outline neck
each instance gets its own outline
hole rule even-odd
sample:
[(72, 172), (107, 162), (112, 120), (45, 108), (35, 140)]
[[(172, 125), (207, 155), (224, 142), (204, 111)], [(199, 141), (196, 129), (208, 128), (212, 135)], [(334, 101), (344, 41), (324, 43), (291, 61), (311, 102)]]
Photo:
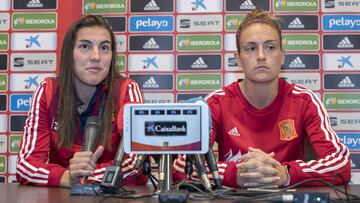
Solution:
[(77, 96), (80, 100), (82, 104), (82, 107), (86, 109), (92, 97), (96, 90), (96, 86), (90, 86), (83, 83), (76, 78), (75, 79), (75, 89)]
[(245, 79), (239, 83), (240, 89), (247, 100), (250, 104), (259, 109), (261, 109), (265, 108), (271, 104), (273, 102), (277, 95), (278, 91), (278, 81), (277, 79), (272, 81), (268, 83), (255, 83)]

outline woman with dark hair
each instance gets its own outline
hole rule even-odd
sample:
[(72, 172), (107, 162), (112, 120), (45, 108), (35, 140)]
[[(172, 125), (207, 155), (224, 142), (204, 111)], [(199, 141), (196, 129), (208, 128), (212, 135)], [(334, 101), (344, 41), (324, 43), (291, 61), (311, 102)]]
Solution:
[[(81, 176), (89, 176), (89, 180), (100, 181), (105, 171), (106, 167), (112, 165), (122, 134), (123, 121), (122, 117), (124, 104), (129, 103), (142, 103), (142, 96), (137, 83), (133, 80), (119, 75), (115, 70), (116, 58), (116, 44), (115, 37), (110, 27), (103, 17), (95, 15), (88, 15), (81, 18), (70, 27), (64, 37), (61, 55), (59, 75), (54, 78), (47, 78), (38, 86), (33, 95), (30, 109), (25, 123), (22, 141), (17, 161), (16, 178), (22, 184), (43, 186), (68, 187), (79, 182)], [(95, 152), (83, 151), (81, 149), (85, 139), (83, 135), (86, 121), (89, 116), (98, 116), (100, 121), (100, 134), (96, 142)], [(136, 155), (127, 155), (121, 165), (125, 180), (141, 173), (133, 168)], [(135, 180), (136, 183), (146, 183), (146, 178), (142, 176)]]

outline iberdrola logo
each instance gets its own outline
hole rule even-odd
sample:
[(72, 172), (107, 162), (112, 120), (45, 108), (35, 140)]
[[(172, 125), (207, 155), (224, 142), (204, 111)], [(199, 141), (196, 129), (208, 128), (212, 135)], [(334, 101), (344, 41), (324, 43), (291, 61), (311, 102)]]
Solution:
[(180, 48), (185, 47), (186, 47), (190, 46), (191, 40), (189, 39), (184, 39), (179, 41), (179, 46)]
[(180, 87), (189, 87), (190, 85), (190, 79), (188, 78), (184, 78), (180, 80), (179, 79), (179, 83), (178, 81)]
[(337, 98), (335, 97), (331, 97), (333, 98), (328, 98), (325, 103), (328, 105), (334, 104), (332, 105), (337, 104)]
[(231, 29), (234, 29), (239, 27), (242, 21), (238, 19), (232, 19), (227, 22), (227, 26)]
[(85, 10), (92, 10), (96, 8), (96, 3), (92, 2), (88, 3), (85, 5)]
[(286, 0), (278, 0), (275, 4), (276, 8), (281, 8), (286, 6)]
[(14, 22), (15, 25), (25, 24), (25, 18), (23, 17), (18, 17), (20, 18), (16, 18)]

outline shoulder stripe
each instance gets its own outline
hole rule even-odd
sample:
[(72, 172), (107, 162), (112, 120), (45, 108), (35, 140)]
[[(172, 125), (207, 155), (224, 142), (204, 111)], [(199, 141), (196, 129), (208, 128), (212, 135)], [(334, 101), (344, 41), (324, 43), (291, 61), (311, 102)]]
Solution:
[(218, 89), (220, 90), (216, 90), (208, 94), (204, 99), (206, 101), (212, 97), (212, 96), (217, 95), (223, 95), (221, 96), (225, 95), (225, 91), (222, 89)]

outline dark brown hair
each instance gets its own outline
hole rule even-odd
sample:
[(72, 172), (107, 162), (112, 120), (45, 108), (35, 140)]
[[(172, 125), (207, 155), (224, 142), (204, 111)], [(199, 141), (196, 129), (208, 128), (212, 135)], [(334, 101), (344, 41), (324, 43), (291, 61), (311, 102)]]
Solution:
[(247, 14), (245, 18), (240, 25), (237, 31), (236, 36), (236, 44), (238, 53), (240, 54), (240, 40), (241, 34), (244, 30), (247, 27), (255, 23), (262, 23), (270, 26), (276, 30), (278, 34), (280, 42), (280, 46), (281, 50), (283, 49), (282, 46), (282, 38), (281, 29), (276, 19), (272, 17), (267, 13), (263, 12), (262, 10), (257, 9)]
[(58, 74), (59, 82), (59, 116), (58, 114), (59, 127), (57, 131), (59, 137), (58, 143), (58, 147), (63, 147), (68, 148), (72, 147), (75, 135), (76, 135), (76, 127), (79, 122), (77, 117), (76, 108), (77, 95), (76, 95), (74, 83), (74, 64), (73, 51), (75, 46), (77, 34), (81, 28), (90, 27), (99, 27), (107, 30), (111, 37), (112, 58), (108, 75), (103, 82), (107, 87), (106, 98), (102, 114), (100, 135), (97, 144), (103, 145), (105, 147), (110, 147), (109, 140), (111, 137), (113, 113), (113, 91), (115, 78), (118, 76), (115, 70), (116, 60), (116, 40), (111, 28), (107, 22), (102, 16), (96, 15), (87, 15), (80, 18), (80, 19), (70, 26), (65, 35), (63, 41), (61, 54), (59, 76)]

